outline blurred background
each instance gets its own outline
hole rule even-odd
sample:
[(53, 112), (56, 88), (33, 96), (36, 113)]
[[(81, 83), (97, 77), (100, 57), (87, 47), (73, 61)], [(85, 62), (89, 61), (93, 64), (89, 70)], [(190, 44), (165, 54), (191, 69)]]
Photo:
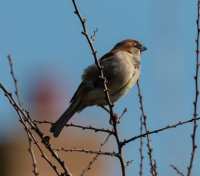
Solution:
[[(144, 98), (145, 111), (148, 117), (148, 124), (150, 129), (155, 129), (180, 120), (190, 119), (193, 112), (194, 86), (195, 53), (196, 15), (196, 1), (180, 0), (156, 0), (152, 1), (136, 0), (115, 1), (111, 0), (92, 1), (88, 0), (81, 1), (77, 1), (81, 10), (82, 15), (87, 17), (89, 29), (91, 33), (98, 27), (95, 44), (99, 57), (111, 49), (114, 44), (123, 39), (132, 38), (142, 41), (148, 49), (142, 56), (142, 64), (141, 87)], [(63, 112), (79, 83), (83, 69), (93, 62), (93, 58), (85, 40), (81, 34), (81, 27), (77, 18), (73, 13), (74, 9), (70, 0), (51, 1), (47, 0), (40, 1), (20, 0), (16, 1), (10, 0), (0, 0), (0, 80), (8, 88), (13, 90), (12, 81), (9, 74), (7, 55), (11, 54), (14, 62), (14, 66), (20, 89), (20, 94), (24, 105), (31, 113), (34, 118), (40, 120), (55, 120)], [(0, 97), (0, 176), (25, 175), (31, 175), (32, 170), (27, 148), (27, 140), (18, 118), (1, 92)], [(156, 135), (152, 135), (153, 155), (157, 162), (159, 175), (177, 175), (170, 167), (170, 164), (175, 164), (181, 171), (186, 172), (191, 151), (191, 140), (192, 124), (188, 124)], [(119, 125), (121, 139), (130, 137), (139, 134), (140, 114), (136, 86), (129, 94), (121, 99), (115, 106), (115, 111), (120, 114), (126, 106), (128, 111)], [(80, 147), (92, 149), (96, 149), (104, 139), (104, 135), (97, 135), (79, 130), (64, 130), (61, 137), (54, 141), (56, 145), (67, 147)], [(71, 122), (108, 128), (108, 115), (96, 106), (85, 110), (73, 118)], [(119, 163), (108, 157), (101, 157), (87, 175), (99, 175), (120, 176)], [(135, 141), (127, 146), (124, 151), (125, 159), (134, 161), (127, 169), (127, 175), (138, 175), (139, 165), (139, 141)], [(86, 166), (92, 156), (86, 155), (62, 153), (74, 175), (79, 175)], [(200, 154), (198, 149), (193, 171), (193, 176), (199, 175)], [(39, 172), (50, 176), (50, 169), (40, 160)], [(113, 151), (115, 144), (111, 140), (104, 148), (108, 151)], [(145, 158), (145, 175), (149, 175), (149, 167), (147, 155)], [(42, 128), (48, 133), (49, 126), (43, 124)], [(199, 135), (198, 131), (197, 145), (200, 146)]]

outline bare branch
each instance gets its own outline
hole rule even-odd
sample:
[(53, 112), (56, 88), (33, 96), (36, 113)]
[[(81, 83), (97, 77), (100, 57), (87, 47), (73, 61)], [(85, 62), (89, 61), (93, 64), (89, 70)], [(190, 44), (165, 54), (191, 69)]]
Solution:
[(124, 109), (120, 115), (118, 119), (118, 123), (119, 123), (123, 116), (127, 113), (128, 109), (126, 108), (124, 108)]
[[(156, 168), (154, 168), (153, 159), (154, 161), (152, 154), (153, 148), (152, 150), (150, 135), (148, 134), (146, 136), (147, 141), (147, 145), (149, 160), (151, 169), (150, 169), (152, 176), (156, 176), (158, 175), (157, 172)], [(149, 130), (148, 131), (147, 121), (147, 117), (144, 112), (143, 100), (140, 87), (139, 82), (138, 80), (137, 82), (138, 94), (140, 107), (142, 118), (143, 116), (143, 124), (145, 132), (148, 133)]]
[(135, 136), (129, 139), (125, 139), (122, 143), (121, 145), (123, 146), (127, 144), (128, 143), (132, 142), (142, 137), (146, 137), (147, 135), (159, 133), (170, 129), (175, 128), (179, 126), (184, 126), (182, 125), (188, 124), (194, 121), (194, 120), (198, 121), (196, 120), (200, 120), (200, 117), (197, 117), (195, 120), (194, 118), (187, 120), (183, 121), (179, 121), (173, 124), (167, 125), (164, 127), (150, 131), (147, 132), (140, 135)]
[[(67, 128), (69, 127), (74, 128), (78, 128), (84, 130), (88, 130), (92, 131), (96, 133), (99, 132), (111, 134), (113, 135), (113, 131), (109, 130), (110, 129), (99, 128), (91, 126), (84, 126), (72, 123), (68, 124), (66, 124), (65, 127)], [(51, 124), (49, 125), (53, 124), (53, 122), (45, 120), (43, 121), (35, 120), (33, 121), (39, 124)]]
[(169, 166), (174, 170), (175, 170), (178, 175), (183, 176), (185, 175), (174, 165), (172, 164)]
[[(24, 126), (26, 134), (27, 134), (28, 141), (29, 145), (28, 150), (31, 157), (33, 169), (33, 175), (38, 176), (39, 174), (37, 166), (37, 163), (34, 150), (33, 147), (33, 143), (30, 133), (31, 132), (27, 130), (28, 128), (28, 126)], [(20, 99), (19, 94), (18, 82), (15, 75), (13, 65), (13, 61), (11, 55), (8, 55), (7, 58), (9, 63), (10, 73), (10, 74), (12, 78), (15, 90), (15, 95), (17, 99), (17, 101), (20, 107), (21, 106), (22, 106)], [(26, 125), (25, 123), (24, 121), (24, 125)], [(20, 119), (23, 120), (23, 118)]]
[(92, 53), (94, 60), (99, 72), (100, 76), (99, 76), (102, 80), (102, 81), (104, 84), (104, 88), (105, 96), (107, 103), (109, 107), (110, 113), (110, 118), (114, 117), (113, 106), (114, 106), (111, 101), (110, 98), (109, 94), (109, 90), (107, 86), (107, 81), (105, 75), (104, 77), (103, 67), (101, 66), (99, 61), (98, 60), (97, 54), (97, 50), (95, 49), (91, 40), (87, 31), (86, 22), (87, 21), (86, 18), (83, 18), (80, 13), (77, 5), (75, 1), (76, 0), (72, 0), (73, 5), (75, 10), (74, 12), (77, 16), (78, 17), (80, 22), (82, 26), (83, 31), (82, 32), (83, 35), (86, 39), (88, 43)]
[(15, 75), (13, 65), (13, 61), (11, 55), (8, 55), (7, 58), (9, 63), (10, 73), (14, 84), (15, 90), (15, 94), (19, 105), (21, 106), (21, 103), (19, 93), (18, 82)]
[(125, 176), (125, 163), (123, 159), (122, 153), (121, 140), (120, 142), (117, 126), (117, 121), (118, 117), (114, 112), (113, 110), (114, 104), (111, 102), (109, 94), (109, 90), (107, 84), (107, 80), (104, 74), (103, 69), (103, 68), (98, 60), (97, 56), (97, 52), (93, 45), (93, 44), (88, 34), (86, 24), (86, 18), (83, 18), (80, 13), (76, 3), (75, 0), (72, 0), (73, 5), (75, 10), (74, 12), (77, 16), (78, 17), (83, 29), (82, 33), (83, 35), (86, 39), (88, 43), (92, 53), (94, 60), (99, 72), (99, 74), (104, 86), (105, 99), (106, 99), (109, 108), (110, 120), (111, 125), (112, 123), (113, 129), (113, 130), (116, 141), (118, 148), (118, 158), (120, 162), (121, 168), (122, 176)]
[[(0, 83), (0, 88), (3, 92), (5, 96), (8, 100), (18, 115), (22, 124), (27, 132), (28, 132), (34, 141), (34, 142), (37, 146), (39, 150), (40, 149), (36, 139), (35, 139), (33, 135), (27, 126), (26, 123), (28, 123), (28, 124), (33, 131), (37, 134), (45, 148), (50, 152), (52, 156), (57, 162), (61, 167), (63, 169), (64, 173), (61, 173), (65, 176), (72, 176), (64, 162), (59, 158), (52, 148), (50, 143), (49, 142), (49, 137), (44, 135), (42, 132), (32, 120), (28, 112), (21, 108), (16, 102), (12, 96), (12, 94), (8, 92), (6, 88)], [(56, 168), (48, 159), (45, 155), (42, 155), (42, 156), (48, 163), (53, 169), (57, 174), (59, 176), (59, 174)]]
[(99, 151), (95, 151), (86, 149), (80, 149), (74, 148), (70, 149), (66, 149), (62, 147), (60, 148), (53, 149), (58, 152), (75, 152), (89, 154), (95, 154), (109, 156), (113, 157), (117, 157), (117, 153), (113, 151), (114, 152), (104, 152), (100, 150)]
[(187, 175), (187, 176), (191, 176), (192, 172), (192, 169), (194, 161), (196, 151), (197, 147), (196, 141), (197, 125), (198, 127), (196, 119), (198, 115), (198, 106), (199, 88), (199, 46), (200, 30), (199, 26), (200, 6), (200, 0), (198, 0), (197, 3), (197, 13), (196, 28), (197, 32), (196, 41), (196, 57), (195, 74), (194, 78), (195, 82), (195, 96), (193, 106), (194, 106), (193, 115), (194, 119), (193, 124), (193, 129), (191, 137), (192, 139), (192, 148), (191, 155), (188, 168)]
[(39, 176), (39, 173), (37, 165), (37, 161), (35, 155), (35, 153), (33, 147), (33, 142), (31, 137), (29, 133), (29, 132), (26, 131), (28, 139), (29, 146), (28, 149), (29, 152), (31, 157), (33, 167), (33, 171), (32, 171), (34, 176)]
[[(95, 162), (96, 162), (100, 155), (98, 154), (96, 154), (91, 160), (88, 164), (84, 170), (83, 168), (83, 170), (80, 175), (80, 176), (84, 176), (86, 173), (87, 172), (90, 170), (91, 170), (92, 166), (92, 164), (93, 166)], [(103, 147), (108, 141), (111, 135), (112, 134), (108, 134), (104, 140), (103, 143), (102, 142), (99, 148), (99, 151), (101, 151)]]
[[(143, 147), (143, 139), (141, 136), (140, 140), (140, 144), (139, 151), (140, 157), (139, 172), (139, 176), (143, 176), (143, 163), (144, 165), (143, 161), (144, 163)], [(143, 131), (143, 118), (144, 117), (140, 116), (140, 135), (142, 135)]]

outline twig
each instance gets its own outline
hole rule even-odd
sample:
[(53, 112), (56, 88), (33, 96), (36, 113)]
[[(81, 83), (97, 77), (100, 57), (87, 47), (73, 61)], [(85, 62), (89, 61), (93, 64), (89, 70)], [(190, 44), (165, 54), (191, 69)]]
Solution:
[(94, 47), (92, 42), (88, 34), (86, 24), (87, 19), (82, 17), (76, 4), (75, 0), (72, 0), (73, 5), (75, 10), (74, 12), (77, 16), (78, 17), (80, 22), (82, 26), (83, 31), (82, 32), (83, 35), (86, 39), (88, 43), (92, 53), (94, 60), (99, 72), (100, 76), (101, 79), (103, 80), (106, 98), (107, 104), (108, 102), (109, 108), (111, 105), (111, 109), (110, 107), (111, 110), (113, 106), (111, 100), (110, 102), (109, 91), (107, 87), (107, 83), (105, 75), (104, 77), (103, 67), (101, 66), (99, 61), (98, 60), (97, 55), (97, 51)]
[(11, 55), (8, 55), (7, 58), (9, 63), (10, 73), (14, 84), (15, 90), (16, 91), (14, 91), (18, 102), (21, 107), (21, 101), (20, 100), (19, 93), (18, 82), (15, 75), (13, 67), (13, 63)]
[[(96, 154), (90, 161), (86, 167), (84, 170), (83, 168), (83, 170), (80, 175), (80, 176), (84, 176), (86, 173), (87, 172), (90, 170), (91, 170), (92, 166), (92, 164), (93, 166), (96, 160), (97, 162), (97, 158), (98, 159), (100, 155), (98, 154)], [(107, 142), (109, 139), (111, 135), (112, 134), (108, 134), (104, 140), (103, 143), (102, 142), (99, 148), (99, 151), (101, 151), (103, 147)]]
[(50, 137), (48, 136), (44, 136), (44, 135), (40, 129), (38, 128), (37, 124), (34, 123), (30, 116), (29, 112), (27, 110), (25, 114), (26, 116), (28, 121), (31, 126), (32, 129), (37, 133), (41, 140), (41, 142), (50, 153), (52, 156), (57, 162), (61, 167), (63, 169), (64, 173), (61, 173), (61, 175), (66, 176), (72, 176), (72, 175), (69, 170), (68, 168), (62, 159), (58, 157), (57, 153), (55, 152), (51, 146), (50, 141)]
[(126, 108), (125, 107), (118, 119), (118, 123), (119, 123), (123, 116), (127, 113), (128, 109)]
[(133, 162), (133, 160), (128, 160), (130, 161), (126, 161), (126, 167), (129, 167)]
[[(148, 157), (149, 155), (150, 169), (151, 167), (150, 171), (152, 175), (153, 176), (157, 176), (157, 171), (155, 167), (154, 169), (153, 158), (152, 153), (153, 149), (152, 149), (150, 136), (148, 133), (146, 136), (147, 141)], [(149, 132), (147, 124), (147, 117), (144, 112), (143, 99), (141, 93), (140, 84), (139, 86), (139, 81), (137, 81), (138, 95), (139, 99), (140, 109), (142, 114), (143, 120), (143, 124), (145, 132), (147, 133)]]
[[(143, 139), (141, 136), (140, 141), (140, 145), (139, 149), (140, 159), (139, 172), (139, 176), (143, 176), (143, 163), (144, 159), (143, 150)], [(144, 117), (140, 116), (140, 135), (142, 135), (143, 131), (143, 118)]]
[(195, 96), (193, 104), (194, 107), (193, 114), (194, 119), (193, 124), (193, 130), (191, 135), (192, 141), (192, 148), (191, 155), (187, 172), (187, 176), (191, 176), (192, 172), (192, 169), (194, 161), (196, 150), (197, 148), (196, 141), (197, 125), (198, 127), (196, 119), (198, 115), (198, 106), (199, 88), (199, 46), (200, 30), (199, 26), (200, 6), (200, 1), (198, 0), (197, 3), (197, 14), (196, 27), (197, 31), (196, 42), (196, 64), (194, 80), (195, 80)]
[[(71, 127), (78, 128), (84, 130), (89, 130), (95, 132), (95, 133), (100, 132), (111, 134), (113, 135), (113, 131), (109, 130), (110, 129), (99, 128), (91, 126), (84, 126), (76, 124), (70, 123), (71, 124), (66, 124), (65, 127), (69, 128), (67, 127)], [(53, 122), (45, 120), (43, 121), (35, 120), (33, 121), (39, 124), (53, 124)]]
[(35, 153), (33, 147), (33, 142), (31, 137), (29, 133), (29, 132), (26, 131), (29, 145), (28, 150), (30, 154), (32, 162), (33, 167), (33, 171), (32, 171), (34, 176), (39, 176), (39, 172), (37, 166), (37, 161), (35, 155)]
[(51, 163), (51, 162), (41, 148), (38, 142), (34, 136), (31, 132), (28, 126), (27, 125), (27, 120), (26, 116), (23, 115), (23, 111), (18, 106), (13, 98), (11, 93), (10, 93), (3, 87), (1, 83), (0, 82), (0, 87), (3, 91), (8, 100), (12, 106), (16, 111), (16, 112), (18, 115), (20, 123), (23, 125), (25, 132), (26, 130), (27, 135), (28, 135), (33, 139), (34, 143), (37, 147), (39, 150), (41, 154), (41, 157), (45, 159), (50, 166), (55, 172), (58, 176), (59, 176), (59, 172), (57, 170), (56, 166)]
[(114, 106), (111, 101), (110, 98), (109, 94), (109, 90), (107, 86), (107, 81), (105, 75), (104, 77), (103, 67), (101, 66), (99, 61), (98, 60), (97, 55), (97, 51), (94, 47), (92, 42), (88, 34), (86, 24), (86, 18), (83, 18), (80, 13), (75, 1), (76, 0), (72, 0), (73, 5), (75, 10), (74, 12), (77, 16), (78, 17), (80, 22), (82, 26), (83, 31), (82, 32), (83, 35), (86, 39), (88, 43), (90, 48), (96, 65), (99, 72), (100, 76), (99, 76), (104, 84), (104, 88), (105, 96), (107, 103), (109, 107), (111, 119), (112, 119), (113, 116), (114, 118), (113, 106)]
[(73, 5), (75, 10), (74, 12), (77, 16), (78, 17), (83, 29), (82, 33), (83, 35), (86, 39), (88, 43), (90, 48), (96, 65), (99, 72), (99, 78), (102, 80), (104, 87), (105, 98), (109, 108), (110, 120), (111, 123), (113, 127), (113, 134), (116, 140), (116, 141), (118, 148), (118, 158), (120, 162), (121, 168), (122, 176), (125, 176), (125, 163), (123, 159), (122, 153), (121, 140), (120, 142), (117, 126), (117, 121), (118, 117), (117, 116), (114, 112), (113, 110), (114, 104), (111, 102), (109, 94), (109, 90), (107, 86), (107, 80), (105, 76), (104, 75), (103, 68), (98, 60), (97, 56), (97, 52), (93, 45), (93, 44), (88, 34), (86, 24), (86, 18), (83, 18), (80, 13), (76, 3), (75, 0), (72, 0)]
[[(153, 160), (153, 164), (154, 170), (155, 171), (157, 171), (157, 164), (156, 160)], [(158, 176), (158, 173), (156, 172), (156, 175)]]
[(76, 148), (68, 149), (61, 147), (63, 148), (58, 148), (54, 149), (54, 151), (61, 152), (75, 152), (89, 154), (95, 154), (108, 156), (113, 157), (117, 157), (117, 153), (115, 152), (104, 152), (100, 150), (99, 151), (95, 151), (86, 149), (78, 149)]
[(90, 38), (92, 40), (93, 44), (96, 39), (96, 33), (98, 32), (98, 28), (96, 28), (93, 32), (93, 33)]
[(169, 166), (174, 170), (175, 170), (178, 175), (183, 176), (185, 175), (177, 168), (177, 167), (172, 164)]
[[(39, 174), (37, 166), (37, 163), (34, 150), (33, 147), (33, 143), (32, 143), (33, 141), (30, 134), (29, 135), (30, 131), (26, 130), (28, 129), (28, 127), (25, 123), (27, 122), (24, 122), (24, 128), (27, 135), (29, 145), (28, 150), (29, 153), (31, 157), (33, 169), (33, 175), (38, 176)], [(16, 78), (13, 66), (13, 61), (11, 55), (8, 55), (7, 58), (9, 63), (10, 73), (10, 74), (12, 78), (15, 90), (15, 95), (17, 99), (17, 101), (20, 107), (22, 107), (22, 105), (20, 99), (19, 93), (18, 82)], [(21, 118), (21, 122), (23, 119), (24, 118)]]
[[(23, 125), (26, 130), (27, 131), (28, 131), (34, 141), (36, 145), (39, 146), (39, 144), (37, 145), (37, 141), (35, 140), (33, 135), (29, 130), (29, 129), (26, 125), (27, 122), (33, 131), (37, 134), (41, 141), (41, 142), (45, 147), (51, 154), (52, 156), (57, 162), (61, 167), (63, 170), (65, 172), (60, 175), (67, 176), (72, 176), (64, 162), (59, 158), (52, 148), (49, 142), (49, 137), (44, 135), (42, 132), (32, 120), (28, 112), (23, 110), (16, 102), (12, 96), (12, 94), (8, 92), (6, 88), (0, 83), (0, 88), (4, 93), (5, 96), (8, 100), (18, 115), (20, 119), (20, 121)], [(58, 175), (60, 176), (58, 172), (57, 171), (56, 167), (46, 158), (45, 158), (46, 160), (49, 164), (54, 170), (57, 174)]]
[(4, 92), (5, 98), (6, 96), (8, 100), (16, 112), (19, 118), (20, 123), (22, 124), (27, 134), (28, 135), (32, 138), (35, 144), (38, 148), (41, 153), (42, 158), (44, 158), (49, 164), (51, 166), (58, 176), (59, 176), (59, 174), (56, 167), (53, 166), (51, 162), (50, 162), (48, 158), (40, 147), (39, 144), (32, 133), (31, 132), (27, 125), (27, 119), (25, 115), (24, 114), (23, 110), (19, 107), (18, 106), (15, 101), (13, 97), (12, 98), (12, 94), (8, 92), (4, 86), (0, 83), (0, 89)]
[(142, 137), (146, 137), (148, 135), (152, 134), (156, 134), (170, 129), (175, 128), (179, 126), (180, 126), (191, 123), (192, 122), (195, 120), (197, 120), (195, 121), (200, 120), (200, 117), (198, 117), (195, 119), (194, 118), (187, 120), (183, 121), (179, 121), (173, 124), (167, 125), (161, 128), (146, 132), (142, 134), (138, 135), (135, 136), (128, 139), (125, 139), (122, 143), (121, 145), (123, 146), (129, 143), (141, 138)]
[[(34, 143), (37, 147), (40, 153), (42, 158), (46, 161), (56, 174), (57, 176), (61, 176), (60, 175), (56, 166), (57, 165), (55, 165), (50, 161), (48, 157), (44, 152), (40, 146), (39, 143), (31, 132), (27, 127), (25, 127), (25, 131), (28, 131), (29, 136), (33, 139)], [(33, 161), (35, 159), (33, 154)], [(34, 169), (36, 169), (35, 167)]]

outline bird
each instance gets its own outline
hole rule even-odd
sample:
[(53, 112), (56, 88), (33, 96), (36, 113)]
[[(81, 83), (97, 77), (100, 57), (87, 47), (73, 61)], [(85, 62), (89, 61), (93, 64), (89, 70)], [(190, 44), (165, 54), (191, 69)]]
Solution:
[[(147, 49), (142, 43), (136, 40), (132, 39), (125, 39), (116, 44), (109, 52), (104, 55), (98, 60), (103, 69), (104, 76), (105, 76), (107, 85), (109, 92), (109, 96), (112, 103), (116, 102), (119, 98), (126, 94), (136, 83), (140, 77), (141, 59), (141, 53)], [(87, 107), (96, 105), (97, 106), (106, 106), (107, 102), (105, 97), (104, 86), (102, 79), (100, 79), (100, 73), (96, 64), (92, 64), (85, 69), (82, 75), (82, 80), (78, 88), (73, 96), (70, 101), (70, 105), (69, 106), (55, 123), (52, 123), (50, 130), (54, 137), (58, 137), (61, 132), (63, 128), (72, 117), (76, 113), (78, 113)]]

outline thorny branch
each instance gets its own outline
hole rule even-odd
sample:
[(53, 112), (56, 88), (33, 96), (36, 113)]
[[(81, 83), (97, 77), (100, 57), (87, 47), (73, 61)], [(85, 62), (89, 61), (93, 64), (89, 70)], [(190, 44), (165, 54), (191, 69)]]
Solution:
[(105, 75), (104, 77), (103, 67), (101, 66), (99, 61), (98, 60), (97, 54), (97, 50), (94, 48), (93, 43), (87, 31), (86, 22), (86, 18), (83, 18), (80, 13), (75, 1), (76, 0), (72, 0), (73, 5), (75, 10), (74, 12), (77, 16), (78, 17), (80, 22), (82, 26), (83, 31), (82, 32), (83, 35), (86, 39), (88, 43), (90, 48), (96, 65), (98, 69), (100, 75), (99, 76), (102, 80), (103, 84), (104, 82), (104, 87), (105, 97), (109, 107), (111, 119), (114, 117), (113, 106), (114, 106), (110, 99), (109, 92), (109, 90), (107, 86), (107, 81)]
[(15, 94), (18, 102), (21, 107), (21, 103), (19, 93), (18, 83), (14, 72), (13, 65), (13, 61), (11, 55), (8, 55), (7, 58), (9, 63), (10, 73), (14, 84), (15, 90)]
[[(24, 123), (26, 122), (23, 122), (24, 128), (27, 135), (28, 141), (28, 151), (30, 155), (32, 161), (33, 171), (32, 171), (34, 176), (39, 176), (38, 168), (37, 167), (37, 163), (34, 150), (33, 147), (33, 141), (31, 137), (30, 132), (28, 129), (28, 126)], [(7, 58), (9, 63), (10, 73), (10, 74), (12, 78), (15, 89), (15, 93), (19, 106), (23, 106), (21, 104), (19, 93), (18, 83), (15, 75), (13, 65), (13, 61), (11, 55), (8, 55)], [(22, 116), (21, 118), (21, 122), (23, 120)]]
[(195, 120), (194, 118), (187, 120), (183, 121), (179, 121), (173, 124), (169, 125), (166, 126), (161, 128), (150, 131), (147, 132), (133, 137), (124, 140), (121, 145), (123, 146), (138, 139), (142, 137), (146, 137), (147, 135), (156, 134), (170, 129), (175, 128), (179, 126), (184, 126), (182, 125), (188, 124), (194, 121), (194, 120), (198, 121), (196, 120), (200, 120), (200, 117), (197, 117)]
[[(87, 173), (90, 169), (91, 171), (92, 165), (95, 165), (93, 164), (97, 161), (98, 157), (102, 154), (96, 154), (91, 160), (88, 164), (84, 170), (83, 168), (83, 170), (80, 175), (80, 176), (84, 176), (86, 173), (86, 171)], [(99, 148), (99, 151), (101, 151), (103, 147), (107, 142), (109, 139), (111, 135), (112, 134), (108, 134), (105, 138), (103, 142), (103, 144), (102, 142)]]
[[(143, 144), (144, 146), (143, 142), (143, 138), (141, 136), (140, 140), (140, 144), (139, 151), (140, 157), (139, 172), (139, 176), (143, 176), (143, 166), (144, 162), (143, 164), (144, 159), (143, 150)], [(141, 114), (140, 119), (140, 135), (142, 135), (143, 131), (143, 118)]]
[(35, 153), (33, 147), (33, 141), (29, 133), (30, 132), (28, 132), (25, 130), (27, 134), (28, 142), (29, 145), (28, 150), (30, 154), (32, 162), (33, 167), (33, 171), (32, 171), (34, 176), (39, 176), (39, 173), (37, 165), (37, 161), (35, 155)]
[[(100, 132), (105, 133), (112, 134), (113, 136), (113, 131), (109, 130), (110, 129), (99, 128), (91, 126), (85, 126), (72, 123), (68, 124), (67, 124), (64, 126), (68, 128), (69, 127), (85, 130), (89, 130), (92, 131), (96, 133)], [(34, 122), (38, 123), (39, 124), (52, 124), (54, 123), (46, 120), (42, 121), (36, 120)]]
[(191, 135), (192, 141), (192, 148), (190, 160), (187, 172), (187, 176), (191, 176), (192, 172), (192, 169), (194, 161), (196, 151), (197, 147), (196, 142), (197, 127), (197, 125), (198, 127), (196, 119), (198, 115), (198, 106), (199, 88), (199, 46), (200, 30), (199, 26), (200, 10), (200, 0), (198, 0), (197, 3), (197, 13), (196, 28), (197, 32), (196, 41), (196, 57), (195, 74), (194, 78), (195, 82), (195, 96), (193, 104), (194, 107), (193, 114), (194, 119), (193, 124), (193, 130)]
[(86, 39), (88, 43), (90, 48), (97, 67), (100, 75), (99, 78), (101, 78), (103, 83), (104, 83), (104, 88), (105, 98), (109, 107), (110, 121), (113, 127), (113, 134), (116, 140), (116, 141), (118, 148), (118, 158), (120, 162), (121, 168), (122, 176), (125, 176), (125, 163), (123, 159), (121, 142), (119, 138), (119, 135), (117, 127), (117, 121), (118, 117), (117, 116), (114, 112), (113, 110), (114, 104), (111, 102), (109, 94), (109, 90), (107, 86), (107, 81), (103, 71), (103, 68), (98, 60), (97, 56), (97, 52), (93, 45), (93, 43), (87, 31), (86, 22), (86, 18), (83, 18), (80, 13), (77, 5), (75, 1), (76, 0), (72, 0), (73, 5), (75, 10), (74, 12), (77, 16), (82, 26), (83, 31), (82, 32), (83, 35)]
[[(174, 124), (170, 124), (160, 128), (150, 131), (134, 136), (128, 139), (126, 139), (120, 144), (123, 146), (127, 144), (143, 137), (146, 137), (148, 135), (155, 134), (175, 128), (181, 126), (191, 123), (195, 120), (197, 121), (200, 120), (200, 117), (195, 118), (197, 119), (192, 118), (188, 119), (189, 120), (175, 122)], [(86, 130), (84, 129), (91, 130), (93, 131), (93, 129), (90, 129), (90, 127), (82, 126), (81, 125), (81, 129)], [(50, 124), (54, 122), (46, 121), (36, 121), (34, 122), (43, 123), (50, 123)], [(69, 123), (69, 127), (71, 127), (70, 125)], [(105, 131), (109, 133), (109, 131)], [(92, 127), (92, 128), (96, 128), (94, 127)], [(97, 130), (99, 130), (98, 127)], [(73, 125), (75, 125), (74, 123)], [(104, 132), (103, 130), (102, 132)]]
[[(147, 141), (148, 157), (149, 155), (150, 169), (151, 167), (150, 171), (152, 175), (153, 176), (157, 176), (158, 174), (157, 175), (157, 170), (154, 166), (154, 160), (152, 154), (153, 149), (152, 149), (150, 136), (148, 133), (146, 136)], [(145, 132), (147, 133), (149, 132), (147, 124), (147, 117), (144, 112), (143, 100), (140, 87), (139, 82), (140, 81), (137, 81), (138, 95), (139, 99), (140, 109), (142, 114), (141, 114), (143, 118), (143, 124)]]
[(3, 92), (5, 96), (8, 100), (18, 115), (22, 124), (27, 132), (28, 132), (34, 141), (34, 142), (40, 150), (39, 145), (38, 143), (37, 145), (37, 141), (34, 137), (32, 133), (27, 125), (28, 124), (32, 130), (36, 133), (39, 138), (40, 138), (41, 142), (61, 167), (63, 169), (64, 173), (59, 174), (56, 167), (49, 161), (47, 157), (44, 157), (45, 156), (43, 150), (42, 152), (42, 148), (40, 151), (42, 155), (48, 163), (56, 173), (59, 176), (63, 175), (64, 176), (71, 176), (71, 174), (68, 169), (66, 165), (57, 155), (52, 148), (50, 143), (49, 142), (49, 137), (44, 135), (40, 129), (38, 127), (32, 120), (28, 112), (23, 110), (17, 103), (12, 96), (13, 95), (9, 92), (7, 90), (0, 82), (0, 88)]
[(169, 166), (174, 170), (175, 170), (178, 175), (183, 176), (185, 175), (174, 165), (172, 164)]
[(57, 169), (56, 167), (52, 167), (51, 163), (48, 159), (46, 155), (45, 155), (43, 151), (40, 147), (39, 144), (30, 130), (26, 122), (30, 121), (26, 118), (26, 116), (22, 110), (17, 104), (12, 96), (12, 94), (8, 92), (4, 86), (0, 83), (0, 89), (4, 92), (5, 98), (6, 96), (9, 102), (12, 106), (16, 112), (19, 117), (19, 120), (22, 125), (23, 125), (25, 132), (26, 130), (27, 135), (29, 135), (33, 140), (35, 144), (38, 148), (41, 153), (41, 155), (49, 164), (50, 162), (50, 165), (57, 174), (59, 176), (58, 171), (57, 173)]
[(89, 154), (95, 154), (109, 156), (114, 157), (112, 156), (117, 157), (117, 153), (115, 152), (104, 152), (100, 150), (101, 151), (96, 151), (85, 149), (78, 149), (74, 148), (70, 149), (62, 148), (58, 148), (54, 149), (55, 151), (60, 152), (75, 152)]

